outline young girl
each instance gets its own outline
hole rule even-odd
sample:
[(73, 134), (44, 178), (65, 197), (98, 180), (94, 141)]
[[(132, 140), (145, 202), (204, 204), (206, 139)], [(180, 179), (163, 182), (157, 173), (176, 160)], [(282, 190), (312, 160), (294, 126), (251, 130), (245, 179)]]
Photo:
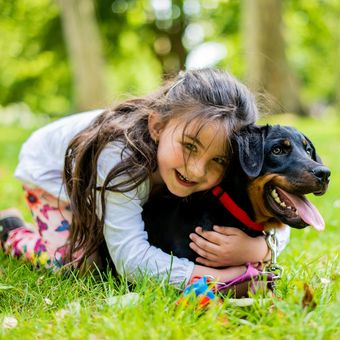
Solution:
[[(226, 72), (210, 69), (182, 72), (175, 80), (149, 96), (129, 100), (112, 109), (78, 114), (61, 119), (36, 131), (22, 147), (19, 164), (14, 175), (23, 182), (27, 202), (33, 215), (36, 226), (25, 225), (11, 210), (2, 214), (2, 240), (5, 251), (16, 256), (23, 256), (34, 263), (48, 267), (60, 267), (68, 263), (81, 265), (96, 252), (104, 240), (117, 271), (132, 281), (141, 273), (160, 276), (169, 276), (172, 284), (187, 282), (193, 276), (210, 274), (226, 282), (243, 275), (246, 270), (245, 263), (261, 261), (269, 254), (264, 237), (252, 238), (234, 228), (219, 229), (214, 232), (204, 233), (199, 229), (191, 237), (191, 246), (200, 256), (198, 261), (205, 265), (197, 265), (183, 258), (172, 257), (149, 244), (141, 216), (143, 205), (156, 190), (165, 185), (170, 192), (180, 197), (185, 197), (195, 192), (212, 188), (219, 183), (228, 165), (230, 149), (229, 139), (233, 132), (248, 124), (255, 122), (257, 111), (254, 99), (249, 90)], [(281, 249), (287, 242), (287, 232), (280, 235)], [(214, 267), (229, 266), (222, 269)]]

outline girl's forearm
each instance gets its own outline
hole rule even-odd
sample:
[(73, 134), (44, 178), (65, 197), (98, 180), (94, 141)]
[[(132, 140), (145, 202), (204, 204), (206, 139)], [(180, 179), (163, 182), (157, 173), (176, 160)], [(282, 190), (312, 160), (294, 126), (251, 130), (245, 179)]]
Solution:
[(267, 245), (267, 243), (264, 236), (258, 236), (256, 239), (257, 247), (258, 245), (258, 250), (259, 258), (253, 261), (254, 262), (260, 262), (264, 261), (265, 262), (270, 260), (271, 256), (271, 252)]
[(208, 275), (212, 276), (219, 281), (225, 282), (235, 278), (236, 277), (242, 274), (246, 271), (246, 267), (244, 266), (235, 266), (229, 267), (222, 269), (207, 267), (199, 265), (195, 265), (193, 271), (191, 275), (190, 282), (195, 276), (199, 276)]

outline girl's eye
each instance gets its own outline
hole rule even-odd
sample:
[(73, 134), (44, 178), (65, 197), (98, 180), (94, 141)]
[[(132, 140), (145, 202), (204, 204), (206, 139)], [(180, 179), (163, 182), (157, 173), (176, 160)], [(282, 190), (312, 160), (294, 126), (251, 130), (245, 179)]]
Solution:
[(272, 153), (275, 155), (279, 155), (283, 153), (283, 151), (282, 147), (278, 146), (274, 146), (272, 149)]
[(189, 151), (192, 152), (196, 152), (197, 150), (197, 146), (195, 144), (189, 143), (184, 143), (184, 147)]
[(225, 166), (226, 166), (227, 163), (225, 158), (217, 157), (218, 158), (214, 158), (214, 161), (220, 165)]

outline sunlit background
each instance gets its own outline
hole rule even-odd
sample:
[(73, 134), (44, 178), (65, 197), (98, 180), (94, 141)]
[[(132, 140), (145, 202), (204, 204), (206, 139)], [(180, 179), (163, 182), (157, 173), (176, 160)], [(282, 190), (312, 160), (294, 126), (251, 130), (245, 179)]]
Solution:
[(107, 106), (130, 95), (143, 95), (157, 88), (163, 80), (175, 75), (181, 69), (214, 66), (228, 70), (250, 86), (256, 93), (263, 94), (269, 104), (267, 110), (272, 113), (291, 112), (301, 115), (321, 116), (329, 112), (338, 112), (340, 94), (340, 57), (340, 2), (336, 0), (242, 0), (99, 0), (22, 0), (8, 1), (2, 0), (0, 16), (0, 118), (2, 123), (17, 121), (24, 126), (32, 122), (32, 116), (39, 117), (46, 115), (53, 118), (77, 111)]

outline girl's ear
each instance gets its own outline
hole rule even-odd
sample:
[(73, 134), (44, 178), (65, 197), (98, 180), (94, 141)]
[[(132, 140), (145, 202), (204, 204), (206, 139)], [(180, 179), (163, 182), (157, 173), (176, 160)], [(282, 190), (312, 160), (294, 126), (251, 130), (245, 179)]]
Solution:
[(151, 137), (152, 138), (154, 142), (158, 143), (162, 129), (163, 129), (163, 123), (162, 123), (160, 114), (159, 114), (155, 112), (151, 112), (148, 117), (148, 126)]

